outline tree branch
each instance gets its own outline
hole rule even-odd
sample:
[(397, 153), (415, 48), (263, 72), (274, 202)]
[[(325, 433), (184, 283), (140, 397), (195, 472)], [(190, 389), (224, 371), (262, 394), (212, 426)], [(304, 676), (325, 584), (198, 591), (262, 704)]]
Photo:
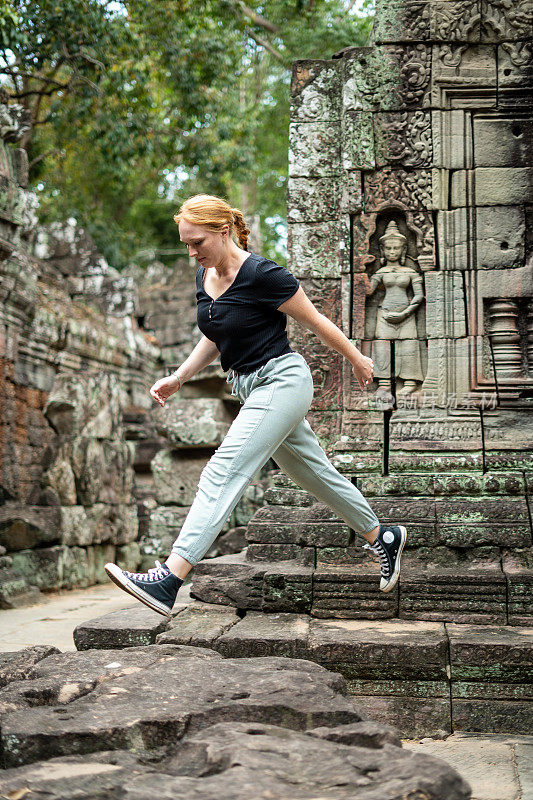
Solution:
[(256, 34), (250, 29), (246, 27), (245, 31), (257, 44), (265, 48), (269, 52), (278, 60), (285, 65), (289, 64), (288, 63), (287, 59), (275, 48), (266, 40), (260, 37)]
[(100, 68), (105, 69), (105, 65), (100, 61), (92, 57), (80, 50), (78, 53), (69, 53), (64, 43), (62, 43), (62, 48), (63, 55), (66, 60), (73, 60), (81, 58), (100, 67)]
[(4, 67), (2, 70), (13, 77), (20, 77), (27, 78), (40, 81), (44, 83), (55, 84), (59, 88), (67, 88), (68, 84), (61, 83), (50, 77), (42, 76), (38, 74), (34, 73), (25, 72), (19, 71), (14, 70), (8, 67)]
[(272, 23), (262, 16), (258, 14), (244, 3), (243, 0), (236, 0), (237, 4), (241, 9), (244, 15), (248, 17), (254, 24), (270, 32), (275, 33), (279, 32), (279, 27)]
[(55, 149), (49, 150), (41, 154), (32, 160), (28, 165), (28, 169), (31, 169), (34, 165), (48, 156), (57, 154), (61, 153), (61, 149)]

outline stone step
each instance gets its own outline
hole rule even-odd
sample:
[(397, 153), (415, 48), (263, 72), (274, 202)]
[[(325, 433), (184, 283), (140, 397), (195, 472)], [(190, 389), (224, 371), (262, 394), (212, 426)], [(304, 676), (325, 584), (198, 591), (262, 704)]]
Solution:
[[(307, 613), (318, 618), (373, 619), (399, 618), (464, 623), (527, 625), (533, 621), (533, 599), (531, 591), (533, 568), (531, 549), (506, 554), (502, 564), (499, 548), (477, 548), (474, 556), (449, 548), (439, 547), (407, 552), (403, 556), (401, 577), (395, 589), (386, 595), (379, 591), (379, 565), (360, 548), (356, 549), (354, 559), (350, 548), (317, 548), (317, 567), (297, 561), (275, 561), (249, 560), (246, 552), (202, 561), (195, 569), (192, 585), (192, 596), (204, 602), (233, 606), (238, 609), (277, 612)], [(252, 558), (256, 558), (256, 551), (252, 549)]]
[[(461, 495), (466, 498), (477, 496), (524, 496), (531, 487), (533, 480), (533, 472), (491, 470), (485, 473), (478, 472), (435, 472), (411, 473), (405, 472), (386, 475), (379, 475), (355, 472), (350, 477), (364, 495), (370, 497), (386, 495), (435, 497)], [(312, 495), (302, 490), (281, 472), (272, 472), (271, 476), (275, 486), (264, 496), (269, 504), (308, 505), (316, 501)], [(282, 498), (291, 498), (289, 503)]]
[[(533, 542), (526, 497), (462, 497), (392, 496), (372, 496), (371, 505), (380, 521), (386, 524), (406, 524), (409, 532), (407, 547), (411, 549), (423, 546), (444, 546), (475, 550), (481, 546), (499, 546), (511, 549), (528, 547)], [(248, 524), (246, 537), (248, 543), (308, 547), (346, 547), (362, 543), (361, 537), (357, 535), (324, 504), (314, 502), (301, 506), (291, 502), (290, 489), (269, 489), (264, 496), (271, 499), (274, 492), (282, 493), (284, 503), (279, 502), (259, 508)]]
[[(533, 657), (533, 630), (520, 627), (455, 624), (425, 621), (396, 620), (318, 619), (306, 614), (249, 612), (242, 617), (226, 608), (196, 601), (182, 609), (154, 639), (160, 645), (181, 644), (208, 646), (227, 658), (239, 658), (273, 656), (310, 660), (342, 675), (347, 683), (348, 690), (372, 718), (398, 727), (405, 737), (443, 736), (455, 731), (533, 734), (531, 666)], [(94, 620), (86, 624), (94, 648), (109, 648), (108, 624)], [(123, 626), (123, 639), (134, 640), (138, 630), (131, 623), (131, 609), (114, 613), (114, 624)]]
[[(155, 643), (157, 635), (167, 629), (171, 623), (169, 619), (153, 611), (139, 602), (129, 607), (115, 611), (83, 623), (75, 628), (73, 634), (74, 643), (77, 650), (104, 649), (114, 649), (149, 645)], [(173, 610), (172, 619), (186, 608), (186, 604), (176, 604)]]

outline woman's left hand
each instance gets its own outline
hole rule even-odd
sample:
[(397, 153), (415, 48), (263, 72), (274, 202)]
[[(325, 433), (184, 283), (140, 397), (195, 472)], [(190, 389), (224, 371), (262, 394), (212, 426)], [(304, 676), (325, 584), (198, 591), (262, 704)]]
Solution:
[(374, 374), (374, 365), (372, 359), (361, 354), (360, 354), (356, 361), (352, 362), (352, 369), (361, 389), (365, 389), (372, 383)]

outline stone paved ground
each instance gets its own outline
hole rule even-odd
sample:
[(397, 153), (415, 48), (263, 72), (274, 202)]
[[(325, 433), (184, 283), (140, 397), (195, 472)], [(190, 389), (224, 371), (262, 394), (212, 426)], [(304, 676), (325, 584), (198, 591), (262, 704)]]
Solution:
[[(403, 747), (440, 757), (456, 769), (472, 786), (474, 800), (533, 800), (533, 738), (519, 736), (464, 734), (457, 733), (444, 740), (424, 739), (420, 741), (406, 740)], [(38, 644), (53, 644), (62, 651), (75, 650), (72, 635), (73, 629), (81, 622), (131, 605), (131, 599), (115, 587), (104, 585), (85, 590), (48, 595), (45, 602), (34, 606), (0, 612), (0, 651), (11, 651)], [(189, 593), (181, 591), (180, 602), (187, 602)]]
[(533, 737), (461, 733), (457, 733), (444, 740), (424, 739), (420, 741), (404, 740), (403, 746), (412, 750), (440, 757), (456, 769), (471, 785), (473, 794), (472, 800), (533, 800)]
[[(7, 652), (39, 644), (52, 644), (63, 652), (75, 650), (72, 634), (74, 628), (83, 621), (133, 605), (132, 598), (112, 584), (104, 584), (81, 590), (69, 591), (44, 595), (45, 601), (36, 605), (7, 610), (0, 610), (0, 652)], [(180, 603), (187, 603), (189, 584), (180, 591)]]

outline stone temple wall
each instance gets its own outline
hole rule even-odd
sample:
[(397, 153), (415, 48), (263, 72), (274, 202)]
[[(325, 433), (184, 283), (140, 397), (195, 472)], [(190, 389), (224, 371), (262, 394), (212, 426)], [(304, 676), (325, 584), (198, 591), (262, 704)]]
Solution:
[[(530, 411), (533, 400), (533, 288), (531, 244), (533, 190), (531, 101), (531, 4), (525, 1), (381, 0), (377, 5), (373, 47), (345, 49), (330, 60), (296, 62), (293, 70), (288, 201), (290, 267), (313, 299), (376, 364), (376, 379), (370, 392), (359, 392), (347, 362), (294, 330), (293, 335), (312, 364), (317, 388), (313, 417), (323, 439), (333, 451), (356, 454), (367, 470), (382, 472), (429, 467), (438, 449), (442, 465), (469, 469), (525, 466), (524, 449), (531, 449)], [(393, 269), (383, 258), (383, 236), (394, 229), (405, 237), (402, 263)]]
[(111, 269), (96, 251), (90, 239), (74, 225), (54, 226), (36, 236), (36, 198), (28, 189), (27, 155), (16, 143), (29, 124), (23, 109), (1, 97), (0, 111), (0, 364), (0, 608), (35, 599), (38, 590), (90, 585), (105, 579), (103, 564), (112, 557), (135, 565), (139, 559), (137, 508), (133, 492), (133, 447), (125, 441), (123, 413), (130, 406), (148, 408), (152, 404), (144, 389), (159, 367), (160, 349), (131, 324), (136, 292), (131, 280)]
[[(363, 492), (382, 524), (405, 524), (408, 534), (399, 581), (390, 593), (379, 592), (379, 566), (362, 547), (363, 539), (332, 511), (280, 474), (246, 529), (247, 548), (243, 553), (202, 562), (194, 570), (191, 593), (199, 602), (229, 605), (249, 613), (211, 646), (242, 656), (273, 653), (314, 659), (341, 673), (371, 716), (399, 726), (405, 735), (418, 736), (464, 731), (531, 733), (531, 687), (521, 683), (531, 648), (533, 566), (532, 531), (533, 284), (531, 242), (533, 207), (531, 165), (532, 4), (519, 0), (378, 0), (373, 47), (347, 49), (328, 60), (297, 61), (293, 69), (288, 190), (289, 266), (317, 307), (375, 362), (375, 380), (369, 390), (360, 391), (348, 363), (295, 324), (290, 338), (311, 365), (316, 391), (309, 419), (336, 466)], [(184, 641), (190, 630), (178, 617), (171, 641)], [(439, 638), (440, 656), (429, 652), (434, 637)], [(511, 682), (506, 671), (511, 662), (518, 668)]]

